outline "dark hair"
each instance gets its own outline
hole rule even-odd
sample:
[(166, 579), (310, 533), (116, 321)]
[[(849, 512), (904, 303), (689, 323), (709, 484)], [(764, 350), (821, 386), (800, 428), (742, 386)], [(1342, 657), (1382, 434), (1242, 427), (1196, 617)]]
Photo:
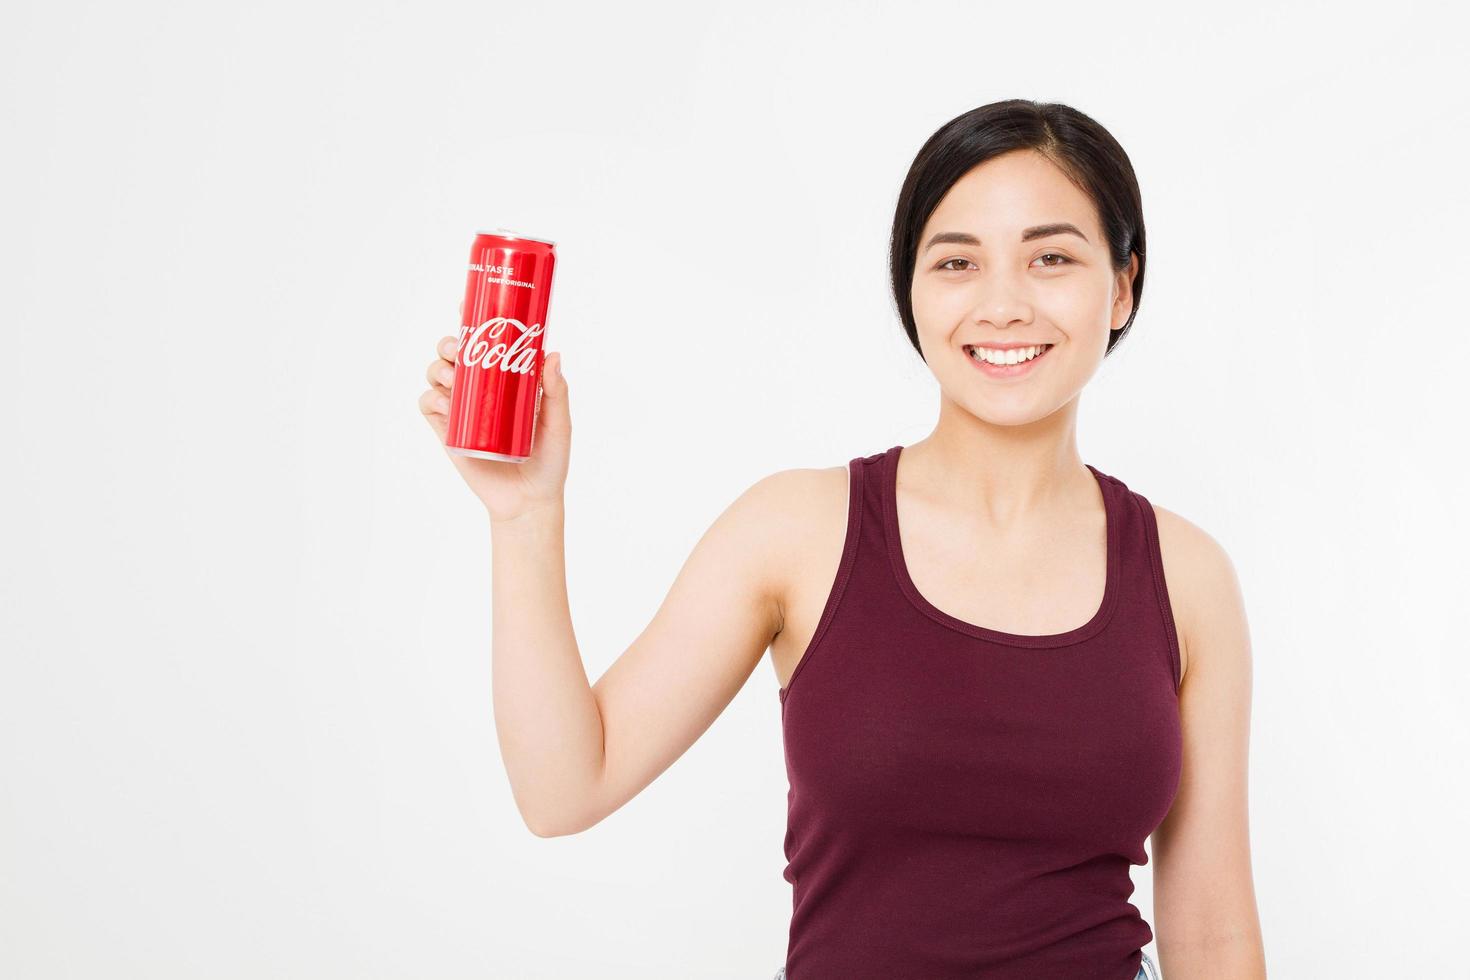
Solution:
[(1070, 106), (1014, 98), (974, 108), (944, 124), (922, 146), (911, 165), (899, 195), (890, 240), (889, 264), (892, 291), (904, 330), (922, 358), (910, 295), (918, 246), (924, 225), (950, 187), (971, 169), (992, 158), (1014, 150), (1031, 149), (1044, 155), (1089, 195), (1097, 209), (1115, 272), (1125, 269), (1132, 253), (1138, 254), (1138, 267), (1132, 283), (1133, 307), (1122, 329), (1111, 331), (1104, 356), (1120, 342), (1134, 320), (1142, 297), (1146, 255), (1141, 196), (1131, 162), (1120, 144), (1095, 120)]

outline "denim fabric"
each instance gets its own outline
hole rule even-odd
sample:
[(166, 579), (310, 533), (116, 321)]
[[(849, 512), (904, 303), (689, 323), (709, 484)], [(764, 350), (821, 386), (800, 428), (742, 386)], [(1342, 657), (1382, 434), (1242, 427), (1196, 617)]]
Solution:
[[(1162, 980), (1161, 976), (1156, 965), (1145, 951), (1143, 952), (1140, 969), (1133, 980)], [(785, 967), (781, 967), (778, 971), (773, 980), (785, 980)]]

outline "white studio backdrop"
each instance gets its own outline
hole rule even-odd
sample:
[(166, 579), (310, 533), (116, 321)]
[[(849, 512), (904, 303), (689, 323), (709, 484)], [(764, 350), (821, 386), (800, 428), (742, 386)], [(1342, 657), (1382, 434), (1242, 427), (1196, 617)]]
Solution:
[[(0, 977), (769, 978), (784, 959), (792, 891), (782, 877), (786, 788), (775, 677), (768, 660), (696, 746), (630, 804), (584, 835), (540, 840), (521, 823), (500, 761), (491, 711), (488, 526), (416, 407), (437, 339), (453, 332), (473, 230), (498, 225), (557, 240), (559, 261), (545, 349), (563, 351), (575, 429), (566, 509), (569, 587), (579, 643), (594, 681), (642, 630), (702, 530), (750, 483), (779, 468), (832, 465), (924, 437), (937, 415), (937, 387), (902, 335), (885, 282), (886, 239), (901, 178), (925, 137), (962, 110), (1012, 96), (1072, 104), (1107, 126), (1129, 151), (1143, 187), (1150, 256), (1139, 319), (1082, 398), (1082, 457), (1211, 532), (1235, 560), (1250, 614), (1255, 662), (1251, 798), (1255, 883), (1272, 977), (1468, 976), (1457, 935), (1470, 909), (1467, 698), (1465, 384), (1467, 49), (1458, 7), (1408, 3), (1358, 18), (1326, 4), (1240, 6), (1208, 18), (1178, 6), (879, 4), (44, 4), (27, 0), (0, 13), (4, 483), (0, 483)], [(1135, 869), (1135, 902), (1152, 922), (1151, 866)]]

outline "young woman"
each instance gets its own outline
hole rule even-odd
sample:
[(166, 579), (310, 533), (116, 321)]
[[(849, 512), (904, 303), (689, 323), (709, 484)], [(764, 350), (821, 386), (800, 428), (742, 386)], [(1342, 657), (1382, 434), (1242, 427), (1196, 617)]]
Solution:
[[(564, 568), (562, 499), (572, 430), (559, 353), (548, 353), (536, 453), (522, 465), (449, 455), (490, 516), (493, 559), (493, 692), (496, 727), (516, 802), (531, 831), (542, 836), (578, 833), (618, 809), (674, 762), (720, 714), (769, 648), (778, 679), (789, 780), (786, 876), (795, 892), (785, 971), (794, 980), (885, 978), (1156, 978), (1158, 969), (1142, 948), (1156, 936), (1131, 902), (1130, 865), (1147, 863), (1144, 841), (1152, 834), (1157, 951), (1170, 979), (1241, 980), (1266, 976), (1249, 855), (1247, 787), (1251, 662), (1246, 616), (1231, 561), (1209, 534), (1081, 460), (1075, 441), (1081, 391), (1131, 325), (1142, 293), (1145, 245), (1140, 193), (1127, 154), (1095, 120), (1067, 106), (1011, 99), (971, 110), (941, 127), (918, 152), (900, 193), (890, 241), (890, 275), (901, 324), (939, 386), (939, 418), (927, 438), (831, 467), (774, 472), (742, 492), (699, 540), (650, 624), (595, 685), (589, 686), (569, 615)], [(419, 406), (442, 441), (456, 339), (444, 337)]]

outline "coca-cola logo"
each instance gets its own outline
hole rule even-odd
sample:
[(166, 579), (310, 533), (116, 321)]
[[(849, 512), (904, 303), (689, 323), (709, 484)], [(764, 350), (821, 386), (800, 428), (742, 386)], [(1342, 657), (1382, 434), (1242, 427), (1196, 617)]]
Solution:
[[(467, 367), (478, 367), (526, 374), (531, 372), (536, 363), (536, 351), (530, 343), (544, 332), (543, 324), (538, 324), (528, 327), (520, 321), (509, 317), (495, 317), (476, 327), (462, 325), (459, 331), (458, 356), (459, 363)], [(501, 339), (508, 326), (513, 326), (519, 333), (510, 344)]]

